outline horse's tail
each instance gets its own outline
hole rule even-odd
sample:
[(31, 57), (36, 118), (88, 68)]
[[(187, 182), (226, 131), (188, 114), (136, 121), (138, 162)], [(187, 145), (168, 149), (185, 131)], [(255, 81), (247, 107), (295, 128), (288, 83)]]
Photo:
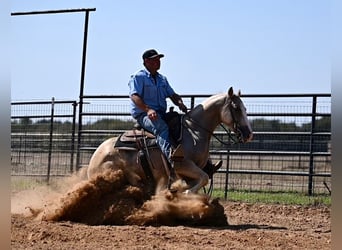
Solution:
[(88, 178), (87, 174), (88, 166), (84, 166), (82, 167), (77, 171), (76, 175), (82, 180), (87, 180)]

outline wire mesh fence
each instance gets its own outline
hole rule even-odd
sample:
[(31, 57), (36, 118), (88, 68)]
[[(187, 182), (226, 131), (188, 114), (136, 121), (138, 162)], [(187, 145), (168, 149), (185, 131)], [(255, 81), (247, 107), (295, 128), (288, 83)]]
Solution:
[(73, 170), (75, 162), (74, 153), (75, 155), (75, 118), (77, 105), (75, 101), (52, 101), (34, 102), (18, 102), (12, 103), (11, 118), (11, 154), (12, 176), (29, 176), (32, 178), (44, 179), (49, 182), (50, 177), (63, 176), (70, 174)]

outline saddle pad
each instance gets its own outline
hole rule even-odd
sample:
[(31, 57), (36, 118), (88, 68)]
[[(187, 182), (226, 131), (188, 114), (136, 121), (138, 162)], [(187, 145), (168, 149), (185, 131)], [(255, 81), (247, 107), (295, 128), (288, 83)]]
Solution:
[(120, 140), (123, 142), (129, 141), (134, 142), (139, 138), (144, 138), (142, 137), (150, 138), (154, 138), (156, 137), (152, 134), (146, 131), (140, 130), (129, 130), (127, 131), (126, 131), (120, 136)]
[(144, 145), (144, 141), (146, 141), (146, 146), (149, 147), (156, 146), (156, 140), (154, 135), (148, 132), (139, 130), (129, 130), (120, 135), (116, 141), (114, 146), (115, 148), (119, 148), (125, 150), (136, 150), (140, 149), (145, 146)]

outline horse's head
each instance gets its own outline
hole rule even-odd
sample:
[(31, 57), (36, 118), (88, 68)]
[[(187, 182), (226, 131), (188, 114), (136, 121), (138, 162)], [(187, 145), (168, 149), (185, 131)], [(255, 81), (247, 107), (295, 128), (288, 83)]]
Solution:
[(237, 135), (239, 141), (244, 143), (251, 141), (253, 137), (253, 132), (249, 120), (248, 120), (245, 106), (240, 97), (240, 90), (237, 95), (235, 95), (231, 86), (228, 91), (228, 95), (227, 100), (222, 111), (222, 121), (230, 127)]

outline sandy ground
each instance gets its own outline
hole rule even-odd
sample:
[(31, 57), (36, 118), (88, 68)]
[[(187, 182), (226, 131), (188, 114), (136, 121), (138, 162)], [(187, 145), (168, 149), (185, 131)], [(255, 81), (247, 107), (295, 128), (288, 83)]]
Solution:
[(331, 249), (331, 208), (324, 206), (294, 206), (236, 203), (213, 200), (201, 195), (184, 195), (180, 193), (173, 194), (166, 192), (156, 196), (146, 196), (144, 189), (129, 186), (122, 177), (122, 173), (117, 173), (99, 177), (90, 181), (83, 181), (67, 190), (30, 190), (17, 193), (12, 195), (11, 249), (170, 249)]
[(224, 203), (224, 208), (228, 218), (229, 226), (220, 227), (200, 226), (196, 227), (184, 226), (152, 226), (122, 225), (118, 226), (108, 225), (91, 226), (79, 223), (65, 221), (61, 222), (41, 221), (19, 215), (12, 215), (11, 242), (12, 249), (137, 249), (331, 249), (330, 208), (324, 207), (312, 207), (269, 205), (255, 205), (236, 203)]

